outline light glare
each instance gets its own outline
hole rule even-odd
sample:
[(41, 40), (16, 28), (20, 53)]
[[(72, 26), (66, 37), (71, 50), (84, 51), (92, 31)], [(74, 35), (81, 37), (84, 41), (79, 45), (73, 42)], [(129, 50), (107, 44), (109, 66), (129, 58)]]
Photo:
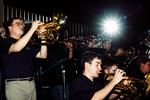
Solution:
[(113, 20), (108, 20), (103, 22), (105, 23), (103, 24), (104, 26), (104, 32), (109, 33), (116, 33), (117, 32), (119, 27), (117, 23), (117, 21)]

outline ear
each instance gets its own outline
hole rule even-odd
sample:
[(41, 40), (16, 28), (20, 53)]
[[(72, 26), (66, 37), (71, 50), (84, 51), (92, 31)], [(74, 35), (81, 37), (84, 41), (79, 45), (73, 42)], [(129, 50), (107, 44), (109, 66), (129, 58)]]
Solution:
[(11, 26), (8, 26), (9, 31), (11, 28)]
[(108, 70), (106, 69), (104, 69), (104, 73), (107, 74), (108, 74)]
[(83, 67), (88, 68), (89, 64), (88, 62), (85, 62), (85, 66)]
[(146, 64), (142, 63), (140, 64), (140, 68), (141, 68)]

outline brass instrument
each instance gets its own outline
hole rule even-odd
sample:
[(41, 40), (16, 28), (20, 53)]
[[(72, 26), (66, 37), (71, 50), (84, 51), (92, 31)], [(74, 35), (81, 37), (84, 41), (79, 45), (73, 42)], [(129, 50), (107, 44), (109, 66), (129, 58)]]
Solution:
[(146, 91), (146, 96), (148, 96), (150, 92), (150, 73), (145, 76), (146, 84), (146, 88), (147, 86)]
[[(60, 36), (59, 32), (61, 28), (65, 25), (66, 21), (66, 17), (63, 13), (59, 11), (55, 11), (53, 15), (53, 22), (44, 24), (39, 26), (35, 32), (34, 33), (30, 40), (31, 43), (34, 44), (40, 45), (45, 44), (52, 44), (59, 39), (59, 34)], [(47, 30), (41, 33), (37, 30), (40, 30), (42, 28), (46, 29)], [(45, 43), (41, 43), (41, 40), (45, 40), (47, 42)]]
[[(144, 94), (142, 93), (145, 93), (145, 87), (144, 89), (145, 81), (146, 80), (141, 80), (136, 78), (128, 77), (128, 79), (123, 80), (116, 85), (113, 90), (112, 93), (123, 95), (123, 96), (128, 97), (134, 99), (142, 99)], [(107, 84), (113, 79), (114, 73), (110, 73), (112, 74), (107, 74), (105, 78), (105, 84)], [(119, 90), (121, 90), (121, 92), (115, 91), (116, 89)]]
[(127, 60), (129, 60), (133, 58), (135, 54), (135, 48), (134, 47), (130, 47), (130, 49), (125, 51), (124, 53), (127, 57), (126, 61)]
[[(135, 55), (135, 48), (134, 47), (130, 47), (130, 49), (128, 50), (122, 50), (122, 54), (121, 52), (120, 56), (125, 56), (126, 60), (124, 61), (128, 61), (132, 59)], [(108, 52), (107, 56), (111, 56), (115, 54), (117, 52), (118, 48), (114, 48)]]

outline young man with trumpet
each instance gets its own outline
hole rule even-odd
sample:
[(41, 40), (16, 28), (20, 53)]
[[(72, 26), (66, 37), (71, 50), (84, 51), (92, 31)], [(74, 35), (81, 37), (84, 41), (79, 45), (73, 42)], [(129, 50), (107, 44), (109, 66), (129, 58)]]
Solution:
[(83, 54), (80, 61), (81, 67), (83, 67), (83, 72), (78, 78), (74, 79), (74, 80), (71, 85), (70, 90), (70, 100), (100, 100), (105, 99), (105, 98), (110, 92), (114, 87), (117, 84), (123, 79), (127, 79), (127, 77), (123, 77), (123, 73), (124, 75), (125, 73), (123, 70), (119, 69), (116, 70), (113, 80), (108, 84), (104, 87), (100, 85), (100, 84), (96, 82), (98, 81), (94, 81), (96, 80), (94, 79), (99, 77), (99, 73), (102, 69), (101, 66), (102, 62), (102, 58), (99, 54), (92, 52), (88, 51), (84, 53)]
[[(113, 78), (115, 73), (118, 68), (119, 64), (114, 62), (104, 62), (102, 67), (104, 72), (104, 77), (105, 85), (107, 85)], [(114, 88), (109, 94), (106, 99), (112, 100), (125, 99), (123, 95), (119, 94), (120, 92), (121, 94), (121, 90), (120, 89), (116, 89)], [(124, 86), (129, 85), (129, 82), (126, 80), (124, 80), (123, 83)], [(117, 93), (114, 93), (115, 92)]]
[[(23, 36), (24, 30), (23, 20), (20, 18), (13, 18), (8, 21), (8, 28), (10, 35), (7, 39), (4, 39), (0, 41), (0, 58), (2, 62), (3, 66), (3, 75), (5, 82), (5, 91), (6, 99), (9, 100), (36, 100), (36, 92), (34, 79), (35, 71), (34, 73), (33, 63), (33, 59), (36, 58), (46, 58), (47, 56), (47, 47), (46, 45), (42, 45), (40, 50), (28, 44), (29, 41), (31, 37), (35, 31), (38, 27), (38, 26), (43, 24), (42, 22), (38, 21), (39, 20), (33, 22), (31, 27), (29, 31)], [(40, 29), (42, 30), (38, 30), (41, 32), (45, 31), (44, 29)], [(44, 43), (45, 41), (43, 40), (40, 42)]]
[(102, 41), (102, 48), (106, 51), (101, 55), (104, 55), (108, 53), (109, 53), (112, 55), (110, 56), (122, 56), (124, 54), (124, 50), (123, 52), (122, 48), (118, 48), (114, 54), (113, 52), (113, 55), (111, 53), (110, 52), (111, 48), (111, 40), (107, 38), (104, 38)]

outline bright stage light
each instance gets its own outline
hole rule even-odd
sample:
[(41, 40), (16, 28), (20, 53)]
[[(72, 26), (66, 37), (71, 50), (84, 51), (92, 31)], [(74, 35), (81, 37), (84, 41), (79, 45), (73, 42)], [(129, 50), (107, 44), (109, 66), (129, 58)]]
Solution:
[(104, 32), (112, 34), (113, 33), (119, 32), (118, 31), (119, 27), (117, 23), (117, 21), (113, 20), (108, 20), (103, 22), (105, 23), (103, 24), (104, 26)]
[(114, 35), (120, 33), (121, 29), (122, 31), (121, 27), (122, 25), (121, 24), (121, 20), (122, 19), (118, 18), (117, 13), (116, 16), (110, 15), (111, 16), (106, 15), (105, 18), (107, 19), (104, 20), (103, 18), (103, 21), (101, 25), (102, 25), (102, 29), (103, 33), (112, 36), (110, 35)]

